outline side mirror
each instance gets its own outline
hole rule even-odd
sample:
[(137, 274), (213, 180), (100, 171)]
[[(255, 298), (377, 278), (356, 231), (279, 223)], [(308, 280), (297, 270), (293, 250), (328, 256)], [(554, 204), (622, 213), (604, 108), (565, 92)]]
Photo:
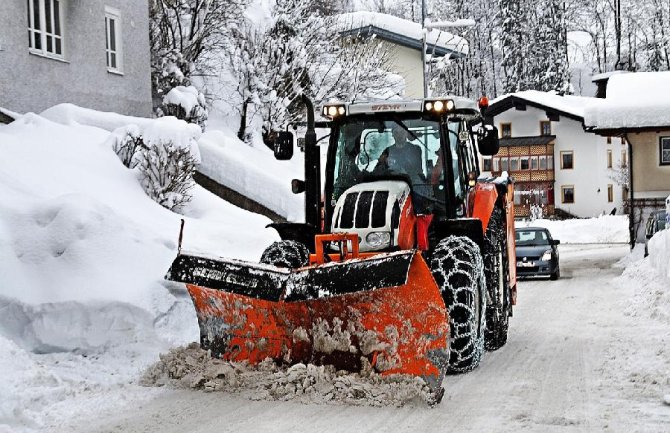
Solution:
[(290, 160), (293, 155), (293, 133), (286, 131), (282, 131), (277, 133), (276, 139), (273, 146), (275, 158), (278, 160)]
[(498, 129), (493, 125), (488, 124), (484, 124), (477, 130), (479, 152), (485, 156), (492, 156), (497, 154), (499, 150), (500, 145), (498, 135)]
[(553, 240), (552, 243), (554, 245), (560, 245), (560, 240)]
[(292, 191), (295, 194), (299, 194), (305, 191), (306, 187), (305, 181), (297, 179), (292, 179), (291, 183)]

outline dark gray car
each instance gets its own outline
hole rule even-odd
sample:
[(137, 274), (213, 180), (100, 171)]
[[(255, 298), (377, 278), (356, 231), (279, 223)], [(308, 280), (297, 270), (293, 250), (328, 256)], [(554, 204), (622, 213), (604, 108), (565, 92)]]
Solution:
[(653, 237), (655, 233), (666, 228), (666, 212), (662, 210), (651, 212), (650, 216), (648, 217), (645, 229), (645, 245), (644, 256), (647, 257), (648, 255), (648, 244), (649, 240)]
[(561, 242), (558, 240), (554, 240), (547, 229), (540, 227), (516, 228), (516, 268), (518, 277), (543, 276), (548, 276), (553, 280), (560, 278), (560, 271), (559, 256), (557, 246)]

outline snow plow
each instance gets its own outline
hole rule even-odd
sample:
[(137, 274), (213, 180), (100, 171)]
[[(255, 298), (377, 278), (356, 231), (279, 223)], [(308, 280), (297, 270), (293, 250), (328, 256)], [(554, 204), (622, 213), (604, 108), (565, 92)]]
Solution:
[[(308, 126), (304, 144), (306, 178), (292, 180), (293, 193), (305, 193), (305, 223), (271, 223), (282, 239), (266, 248), (259, 264), (180, 251), (165, 278), (185, 283), (198, 313), (202, 348), (225, 360), (258, 363), (267, 358), (286, 364), (304, 363), (329, 364), (351, 372), (370, 367), (382, 375), (403, 374), (421, 377), (432, 392), (431, 404), (439, 403), (443, 393), (442, 384), (444, 374), (466, 372), (477, 367), (485, 347), (493, 351), (505, 344), (516, 291), (513, 215), (513, 183), (511, 178), (479, 179), (478, 153), (491, 156), (498, 151), (498, 130), (484, 121), (485, 103), (453, 97), (410, 101), (339, 103), (322, 107), (331, 131), (325, 170), (325, 186), (321, 188), (321, 164), (314, 126), (314, 109), (307, 98)], [(280, 133), (274, 146), (277, 159), (291, 159), (294, 146), (292, 133)]]

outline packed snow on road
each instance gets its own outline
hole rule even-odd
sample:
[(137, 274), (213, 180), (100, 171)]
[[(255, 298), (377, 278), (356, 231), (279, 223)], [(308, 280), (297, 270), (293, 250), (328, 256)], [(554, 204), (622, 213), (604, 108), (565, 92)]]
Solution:
[[(627, 218), (614, 216), (563, 222), (538, 220), (527, 224), (547, 226), (561, 242), (562, 277), (559, 281), (522, 280), (506, 347), (486, 355), (476, 371), (445, 378), (445, 399), (434, 409), (425, 404), (425, 385), (418, 379), (399, 376), (382, 377), (368, 369), (356, 374), (337, 371), (330, 367), (298, 364), (287, 369), (268, 361), (256, 366), (214, 360), (198, 347), (199, 329), (193, 306), (183, 285), (162, 279), (176, 253), (181, 218), (185, 218), (184, 248), (257, 262), (264, 248), (279, 237), (265, 226), (270, 220), (229, 205), (197, 186), (191, 202), (177, 215), (149, 199), (140, 186), (136, 170), (125, 168), (111, 147), (113, 132), (130, 124), (149, 132), (152, 120), (91, 113), (84, 117), (74, 107), (57, 107), (42, 115), (28, 114), (0, 129), (3, 157), (0, 161), (0, 312), (0, 432), (201, 431), (413, 431), (417, 430), (512, 431), (667, 431), (670, 425), (670, 231), (659, 232), (649, 243), (650, 257), (642, 259), (640, 246), (631, 253), (626, 245)], [(231, 146), (243, 146), (227, 129), (200, 135), (176, 119), (163, 119), (178, 141), (212, 147), (218, 136)], [(290, 184), (276, 185), (256, 197), (281, 211), (294, 205), (279, 198), (290, 197)], [(268, 173), (245, 169), (248, 183), (262, 185)], [(286, 178), (293, 164), (267, 160)]]

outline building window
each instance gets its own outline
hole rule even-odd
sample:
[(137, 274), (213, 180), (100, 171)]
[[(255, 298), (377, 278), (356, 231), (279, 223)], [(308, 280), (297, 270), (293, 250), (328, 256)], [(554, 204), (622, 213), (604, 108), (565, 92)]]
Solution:
[(509, 169), (509, 167), (508, 158), (505, 157), (500, 159), (500, 165), (501, 171), (508, 171)]
[(525, 156), (520, 158), (520, 169), (523, 170), (529, 170), (530, 166), (529, 161), (529, 157), (527, 156)]
[(547, 169), (549, 170), (553, 170), (554, 167), (553, 162), (553, 156), (547, 156)]
[(612, 184), (608, 184), (607, 192), (608, 196), (608, 202), (610, 202), (610, 203), (614, 201), (613, 194), (613, 186)]
[(547, 169), (547, 165), (546, 156), (540, 156), (539, 159), (539, 169), (541, 170), (545, 170)]
[(612, 144), (612, 138), (613, 137), (609, 136), (607, 138), (607, 144)]
[(510, 158), (509, 163), (510, 172), (511, 171), (518, 171), (519, 169), (519, 158)]
[(622, 136), (621, 138), (620, 136), (621, 144), (624, 145), (626, 144), (626, 138)]
[(612, 152), (611, 150), (607, 150), (607, 168), (612, 168)]
[(28, 20), (29, 48), (32, 53), (57, 58), (63, 58), (64, 47), (63, 38), (62, 0), (28, 0)]
[(621, 167), (627, 167), (627, 150), (622, 150), (621, 153)]
[(670, 137), (660, 137), (660, 165), (670, 165)]
[(570, 185), (568, 186), (563, 186), (561, 187), (562, 193), (562, 203), (569, 204), (573, 204), (574, 202), (574, 186)]
[(530, 169), (533, 170), (537, 170), (538, 168), (538, 157), (536, 156), (534, 156), (530, 158)]
[(549, 121), (540, 121), (540, 131), (542, 136), (548, 136), (552, 134), (551, 127), (551, 122)]
[(483, 171), (492, 171), (492, 158), (484, 158), (483, 161)]
[(512, 127), (511, 123), (501, 123), (501, 134), (502, 138), (508, 138), (512, 137), (512, 132), (511, 127)]
[(118, 10), (105, 6), (105, 20), (106, 42), (106, 62), (108, 71), (113, 72), (122, 72), (121, 63), (121, 38), (120, 13)]
[(562, 151), (560, 152), (561, 160), (561, 169), (573, 169), (574, 167), (573, 152), (571, 151)]
[(498, 158), (494, 158), (493, 161), (493, 171), (500, 171), (500, 159)]

